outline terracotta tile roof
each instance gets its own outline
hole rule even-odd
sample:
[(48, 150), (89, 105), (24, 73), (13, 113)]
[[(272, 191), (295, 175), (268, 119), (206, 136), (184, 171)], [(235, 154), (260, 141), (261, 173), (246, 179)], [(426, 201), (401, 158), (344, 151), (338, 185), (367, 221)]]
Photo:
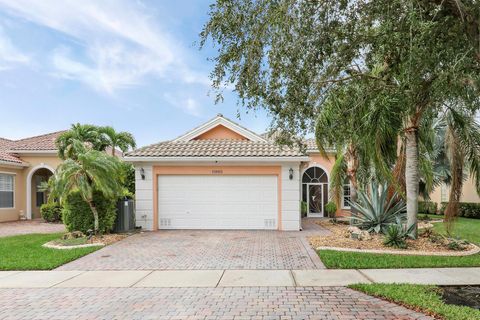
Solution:
[(0, 162), (4, 162), (16, 164), (26, 164), (21, 159), (17, 157), (13, 154), (7, 153), (3, 151), (0, 151)]
[[(307, 148), (307, 151), (313, 152), (311, 151), (318, 152), (319, 152), (317, 144), (315, 139), (311, 138), (305, 140), (305, 144)], [(328, 152), (335, 152), (335, 149), (327, 146), (325, 149)]]
[(170, 141), (162, 142), (148, 146), (126, 153), (126, 157), (290, 157), (305, 156), (298, 149), (283, 147), (283, 148), (270, 142), (257, 142), (245, 140), (193, 140), (189, 141)]
[(42, 135), (36, 136), (14, 141), (12, 146), (10, 146), (10, 150), (14, 150), (47, 151), (57, 150), (55, 145), (55, 141), (59, 135), (66, 131), (59, 131)]
[(55, 141), (58, 136), (65, 131), (59, 131), (55, 132), (46, 134), (18, 140), (11, 140), (3, 138), (0, 138), (0, 162), (24, 165), (29, 165), (25, 162), (20, 159), (16, 153), (16, 151), (28, 150), (29, 151), (52, 151), (56, 150)]

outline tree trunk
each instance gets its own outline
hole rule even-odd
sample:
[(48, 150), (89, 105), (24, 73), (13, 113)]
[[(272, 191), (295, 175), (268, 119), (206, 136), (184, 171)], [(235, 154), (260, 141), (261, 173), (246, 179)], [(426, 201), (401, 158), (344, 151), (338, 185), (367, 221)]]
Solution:
[(99, 219), (98, 212), (92, 200), (88, 201), (89, 206), (93, 214), (94, 218), (94, 232), (96, 236), (99, 232)]
[[(359, 164), (357, 151), (353, 145), (354, 144), (350, 144), (349, 147), (348, 153), (347, 168), (347, 173), (349, 180), (351, 184), (350, 193), (350, 201), (352, 202), (356, 202), (357, 200), (357, 186), (358, 188), (357, 179), (357, 175), (356, 175), (358, 168)], [(354, 213), (356, 212), (356, 209), (352, 207), (351, 212)]]
[(447, 234), (451, 235), (454, 226), (454, 222), (458, 212), (460, 199), (462, 194), (463, 180), (463, 166), (464, 156), (459, 145), (460, 141), (456, 138), (455, 133), (449, 127), (449, 133), (447, 137), (450, 141), (447, 143), (449, 147), (450, 157), (450, 164), (452, 177), (451, 178), (451, 183), (448, 204), (445, 211), (445, 216), (444, 221)]
[(414, 226), (412, 233), (412, 237), (417, 238), (417, 219), (418, 207), (419, 185), (419, 161), (418, 138), (418, 129), (415, 127), (411, 127), (406, 130), (406, 151), (405, 149), (406, 157), (405, 173), (406, 185), (407, 207), (407, 228)]

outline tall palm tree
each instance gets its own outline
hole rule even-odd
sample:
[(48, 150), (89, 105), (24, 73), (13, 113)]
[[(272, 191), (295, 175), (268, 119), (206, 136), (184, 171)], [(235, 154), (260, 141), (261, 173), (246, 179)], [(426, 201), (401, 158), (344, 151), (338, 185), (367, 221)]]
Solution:
[(114, 128), (110, 126), (106, 126), (101, 128), (100, 126), (99, 131), (103, 136), (106, 143), (106, 146), (111, 148), (111, 155), (115, 157), (115, 151), (118, 147), (122, 152), (126, 152), (130, 148), (134, 149), (136, 147), (136, 143), (133, 135), (127, 132), (116, 132)]
[(101, 151), (105, 150), (105, 146), (106, 142), (104, 138), (100, 133), (97, 127), (93, 125), (76, 123), (78, 124), (72, 124), (71, 129), (62, 134), (57, 138), (56, 143), (59, 157), (63, 160), (68, 159), (76, 159), (79, 154), (85, 152), (86, 148), (90, 148)]
[(104, 152), (90, 149), (82, 153), (76, 155), (76, 159), (67, 159), (59, 166), (49, 182), (50, 191), (49, 198), (50, 202), (56, 199), (62, 203), (67, 199), (68, 195), (75, 191), (78, 191), (83, 200), (88, 204), (94, 217), (94, 228), (96, 235), (99, 230), (99, 216), (93, 198), (94, 191), (100, 192), (107, 198), (116, 198), (121, 195), (123, 188), (123, 179), (121, 163), (118, 158), (109, 156)]

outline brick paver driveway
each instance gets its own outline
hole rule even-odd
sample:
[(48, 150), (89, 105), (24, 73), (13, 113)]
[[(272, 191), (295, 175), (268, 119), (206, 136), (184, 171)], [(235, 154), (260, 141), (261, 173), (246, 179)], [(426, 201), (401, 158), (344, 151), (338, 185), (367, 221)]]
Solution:
[(17, 235), (25, 234), (42, 233), (46, 233), (65, 232), (65, 228), (63, 224), (50, 223), (46, 223), (42, 220), (37, 220), (20, 221), (8, 222), (0, 222), (0, 237), (10, 236)]
[(317, 228), (313, 230), (294, 232), (268, 231), (247, 231), (177, 230), (149, 232), (134, 235), (114, 244), (58, 268), (60, 270), (91, 270), (186, 269), (314, 269), (323, 267), (321, 261), (305, 240), (308, 234), (321, 234), (327, 232), (323, 229)]
[(92, 288), (74, 289), (70, 288), (28, 289), (0, 289), (0, 319), (183, 319), (323, 319), (432, 319), (424, 315), (394, 304), (342, 287), (297, 288), (289, 287), (248, 287), (244, 288)]

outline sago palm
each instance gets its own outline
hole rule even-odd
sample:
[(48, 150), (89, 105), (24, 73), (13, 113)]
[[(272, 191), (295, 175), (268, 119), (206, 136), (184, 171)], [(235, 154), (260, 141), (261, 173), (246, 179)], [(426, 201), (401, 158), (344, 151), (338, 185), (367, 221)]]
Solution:
[(123, 173), (120, 160), (115, 157), (112, 157), (102, 152), (94, 150), (87, 150), (86, 152), (78, 154), (76, 160), (70, 159), (65, 160), (57, 169), (50, 181), (50, 191), (49, 200), (58, 199), (60, 203), (64, 203), (68, 196), (74, 191), (78, 191), (82, 198), (89, 206), (94, 217), (94, 227), (95, 233), (98, 233), (99, 227), (99, 220), (98, 213), (93, 198), (94, 191), (100, 192), (107, 198), (116, 198), (120, 196), (122, 192)]

